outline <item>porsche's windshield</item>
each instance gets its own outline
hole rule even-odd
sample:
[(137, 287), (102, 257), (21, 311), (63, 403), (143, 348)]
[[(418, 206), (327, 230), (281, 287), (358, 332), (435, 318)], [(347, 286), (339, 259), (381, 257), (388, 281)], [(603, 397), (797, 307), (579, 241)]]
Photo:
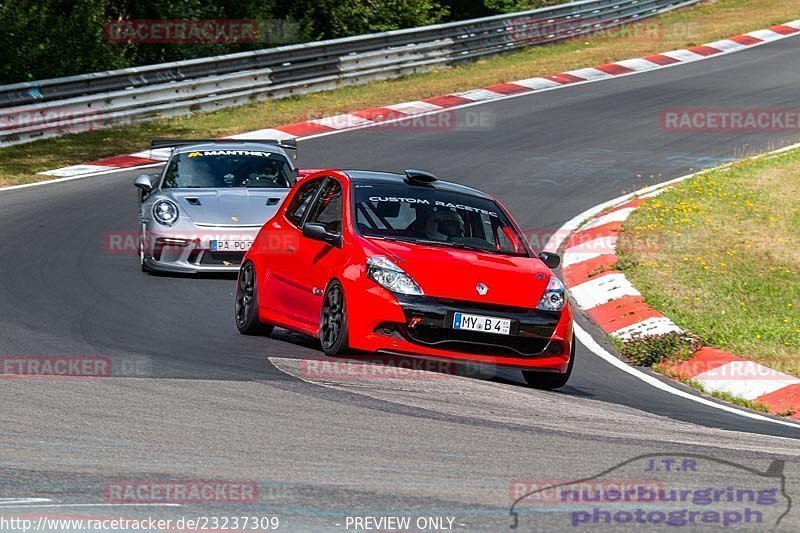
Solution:
[(233, 188), (237, 187), (258, 188), (290, 188), (292, 170), (288, 160), (281, 154), (265, 151), (224, 149), (226, 150), (203, 150), (180, 153), (172, 159), (165, 174), (162, 188)]
[(355, 202), (357, 231), (364, 236), (442, 246), (471, 249), (508, 255), (528, 256), (523, 238), (512, 225), (500, 207), (492, 200), (462, 193), (431, 188), (411, 188), (398, 184), (360, 184), (355, 184)]

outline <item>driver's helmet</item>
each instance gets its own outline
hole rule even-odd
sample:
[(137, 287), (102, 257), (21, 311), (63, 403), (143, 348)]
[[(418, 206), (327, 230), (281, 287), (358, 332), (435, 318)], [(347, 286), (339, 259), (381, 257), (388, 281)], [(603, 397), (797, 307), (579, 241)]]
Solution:
[(251, 173), (248, 177), (250, 181), (266, 181), (272, 183), (277, 183), (280, 174), (280, 170), (277, 165), (266, 165), (258, 169), (258, 171)]
[(446, 241), (454, 237), (463, 237), (465, 229), (463, 219), (459, 216), (457, 212), (451, 209), (441, 209), (433, 213), (428, 219), (426, 223), (426, 237), (433, 240)]

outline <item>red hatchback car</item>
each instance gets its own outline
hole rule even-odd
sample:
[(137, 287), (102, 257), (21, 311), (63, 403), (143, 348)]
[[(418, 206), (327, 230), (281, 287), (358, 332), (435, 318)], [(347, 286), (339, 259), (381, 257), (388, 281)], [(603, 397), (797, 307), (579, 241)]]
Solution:
[(565, 385), (574, 365), (573, 314), (562, 283), (551, 271), (561, 261), (556, 254), (534, 254), (512, 216), (495, 198), (476, 189), (440, 180), (427, 172), (408, 170), (404, 175), (380, 172), (323, 170), (309, 174), (296, 184), (275, 216), (264, 225), (242, 263), (237, 284), (234, 319), (242, 334), (269, 334), (275, 325), (319, 338), (324, 352), (330, 356), (354, 350), (520, 368), (530, 386), (551, 389)]

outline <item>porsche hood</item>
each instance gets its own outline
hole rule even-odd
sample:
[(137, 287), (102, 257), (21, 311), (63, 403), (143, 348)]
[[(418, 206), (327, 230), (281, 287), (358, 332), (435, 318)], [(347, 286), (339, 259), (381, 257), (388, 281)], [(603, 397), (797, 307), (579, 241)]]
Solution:
[(290, 189), (254, 189), (224, 189), (220, 190), (198, 189), (171, 189), (167, 194), (178, 206), (180, 211), (191, 219), (195, 224), (221, 226), (260, 226), (273, 216), (288, 193)]

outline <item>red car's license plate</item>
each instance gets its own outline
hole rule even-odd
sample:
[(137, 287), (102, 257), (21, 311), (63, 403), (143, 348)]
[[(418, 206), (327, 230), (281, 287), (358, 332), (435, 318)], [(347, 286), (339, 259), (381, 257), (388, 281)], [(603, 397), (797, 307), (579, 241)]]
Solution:
[(466, 330), (507, 335), (511, 335), (511, 320), (507, 319), (461, 313), (455, 313), (453, 321), (453, 329)]

